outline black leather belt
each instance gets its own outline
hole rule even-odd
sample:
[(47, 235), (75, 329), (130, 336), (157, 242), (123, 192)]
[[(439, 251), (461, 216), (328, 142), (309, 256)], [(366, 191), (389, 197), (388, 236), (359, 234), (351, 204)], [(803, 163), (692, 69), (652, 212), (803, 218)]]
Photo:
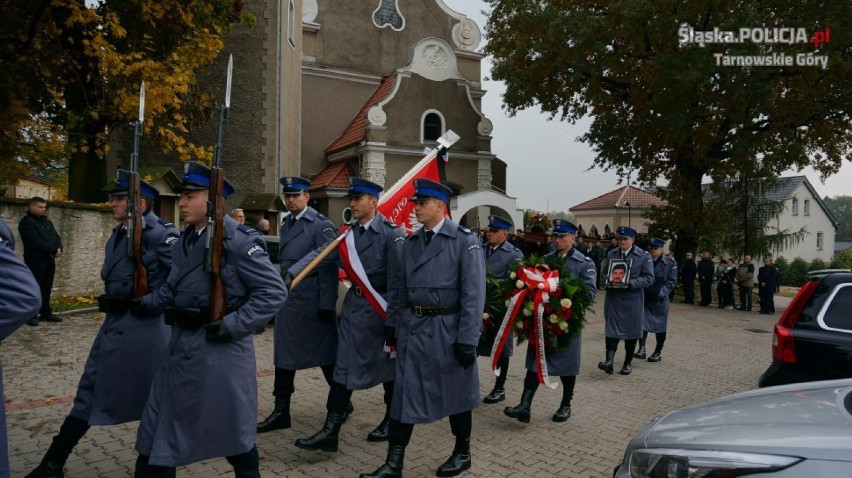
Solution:
[(209, 309), (205, 307), (203, 308), (181, 308), (169, 307), (164, 310), (165, 322), (167, 325), (174, 326), (189, 330), (196, 330), (207, 323), (209, 315)]
[[(353, 286), (352, 288), (355, 295), (358, 296), (363, 296), (365, 292), (365, 290), (357, 286)], [(374, 289), (377, 293), (382, 294), (387, 292), (387, 288), (385, 287), (374, 287)]]
[(449, 306), (441, 307), (426, 306), (412, 305), (411, 308), (416, 317), (430, 316), (443, 315), (457, 313), (461, 310), (459, 304)]
[(129, 310), (130, 304), (130, 299), (125, 298), (103, 295), (97, 297), (99, 311), (110, 314), (123, 315)]

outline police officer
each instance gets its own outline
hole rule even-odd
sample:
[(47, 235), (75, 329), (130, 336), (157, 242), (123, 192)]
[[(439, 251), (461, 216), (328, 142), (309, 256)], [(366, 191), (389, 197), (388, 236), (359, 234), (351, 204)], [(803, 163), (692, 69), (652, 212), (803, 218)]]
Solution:
[(479, 378), (475, 363), (485, 299), (485, 271), (484, 258), (479, 241), (472, 232), (445, 217), (451, 194), (449, 187), (426, 179), (415, 179), (414, 184), (415, 215), (423, 227), (405, 241), (399, 293), (389, 307), (386, 341), (397, 344), (397, 352), (394, 393), (390, 415), (389, 446), (386, 462), (372, 473), (362, 474), (361, 478), (397, 478), (402, 476), (404, 453), (415, 424), (433, 422), (448, 416), (456, 444), (451, 456), (437, 471), (437, 476), (456, 476), (471, 467), (470, 440), (472, 425), (472, 410), (479, 405)]
[[(180, 192), (179, 208), (187, 226), (173, 250), (173, 266), (165, 284), (136, 304), (134, 312), (165, 309), (166, 320), (173, 325), (167, 361), (155, 378), (139, 429), (136, 447), (139, 454), (136, 465), (136, 478), (175, 476), (175, 467), (215, 457), (225, 457), (234, 468), (236, 477), (260, 477), (256, 446), (257, 386), (253, 335), (260, 331), (287, 298), (287, 291), (280, 276), (270, 262), (261, 237), (252, 229), (225, 215), (221, 275), (225, 290), (227, 314), (221, 319), (208, 324), (208, 309), (211, 279), (204, 266), (206, 253), (207, 213), (211, 170), (201, 163), (186, 162), (184, 175), (176, 190)], [(223, 197), (233, 193), (235, 188), (225, 179)]]
[[(589, 288), (592, 300), (597, 296), (597, 274), (594, 261), (575, 248), (574, 243), (578, 229), (574, 224), (566, 220), (556, 219), (553, 223), (556, 251), (543, 257), (558, 257), (564, 260), (567, 270)], [(552, 417), (553, 422), (565, 422), (571, 415), (571, 402), (580, 365), (581, 347), (581, 338), (578, 334), (567, 349), (558, 352), (548, 353), (546, 357), (548, 374), (560, 377), (563, 387), (563, 396), (559, 407)], [(507, 407), (503, 413), (524, 423), (530, 423), (532, 399), (539, 385), (534, 348), (528, 346), (526, 360), (527, 372), (520, 404), (514, 407)]]
[[(101, 271), (106, 293), (98, 298), (100, 311), (105, 313), (106, 317), (91, 348), (78, 388), (72, 409), (39, 465), (27, 478), (46, 478), (62, 476), (63, 467), (71, 451), (92, 425), (113, 425), (139, 420), (146, 404), (154, 377), (168, 356), (169, 328), (164, 324), (162, 314), (133, 314), (128, 311), (134, 294), (134, 259), (127, 254), (127, 242), (132, 239), (127, 236), (128, 172), (119, 169), (116, 182), (110, 191), (113, 217), (118, 222), (105, 246), (105, 259)], [(140, 203), (135, 211), (144, 211), (142, 218), (142, 262), (146, 268), (149, 287), (153, 291), (164, 283), (171, 269), (172, 261), (172, 247), (179, 235), (173, 224), (161, 220), (150, 209), (159, 192), (145, 181), (140, 181)]]
[[(486, 272), (498, 278), (505, 278), (508, 273), (508, 267), (512, 262), (522, 261), (524, 257), (521, 251), (507, 240), (509, 233), (512, 229), (512, 225), (510, 221), (502, 217), (495, 215), (489, 217), (489, 223), (486, 235), (487, 242), (484, 248)], [(509, 336), (497, 364), (500, 369), (500, 373), (491, 392), (483, 400), (484, 404), (492, 404), (505, 400), (505, 384), (508, 372), (510, 358), (513, 352), (512, 336)], [(480, 344), (477, 349), (477, 353), (481, 356), (490, 357), (493, 344)]]
[(642, 337), (644, 312), (644, 289), (654, 284), (654, 270), (650, 254), (634, 245), (637, 232), (632, 228), (621, 226), (616, 231), (619, 246), (607, 252), (607, 260), (626, 260), (630, 270), (627, 276), (626, 287), (608, 289), (606, 294), (605, 311), (606, 360), (598, 363), (598, 368), (609, 374), (613, 374), (613, 362), (619, 340), (625, 340), (625, 361), (619, 373), (628, 376), (632, 370), (632, 361), (637, 341)]
[[(296, 371), (320, 366), (327, 382), (331, 385), (337, 351), (337, 326), (335, 318), (338, 284), (337, 253), (332, 253), (293, 290), (286, 303), (276, 315), (274, 327), (274, 408), (271, 414), (257, 426), (257, 432), (262, 433), (291, 427), (290, 402), (295, 389), (294, 381)], [(299, 177), (284, 177), (280, 179), (285, 199), (285, 205), (290, 214), (280, 227), (279, 260), (282, 273), (314, 250), (323, 246), (335, 238), (335, 230), (331, 221), (308, 205), (310, 181)]]
[[(374, 302), (391, 300), (399, 280), (405, 232), (375, 210), (383, 187), (362, 178), (349, 178), (349, 206), (355, 223), (345, 245), (349, 254), (341, 254), (341, 262), (354, 283), (345, 296), (339, 323), (339, 341), (333, 379), (327, 401), (327, 417), (324, 427), (311, 437), (297, 440), (296, 447), (309, 450), (337, 451), (339, 431), (345, 416), (353, 390), (364, 390), (382, 383), (386, 408), (384, 419), (367, 437), (368, 441), (376, 442), (388, 440), (389, 414), (394, 385), (394, 363), (389, 354), (384, 352), (384, 310), (380, 313)], [(380, 297), (368, 297), (375, 291)]]
[[(39, 286), (30, 270), (18, 257), (14, 252), (15, 242), (12, 233), (4, 222), (0, 219), (0, 278), (0, 343), (28, 320), (36, 314), (41, 306), (41, 302)], [(10, 478), (10, 472), (7, 443), (7, 436), (5, 414), (4, 408), (0, 406), (0, 478)], [(3, 396), (2, 369), (0, 365), (0, 400)]]
[(654, 283), (645, 290), (644, 305), (644, 328), (642, 337), (639, 343), (639, 350), (633, 357), (641, 359), (646, 359), (646, 340), (649, 333), (656, 333), (656, 344), (654, 353), (648, 358), (648, 362), (659, 362), (661, 358), (661, 352), (666, 339), (666, 334), (670, 300), (668, 295), (676, 287), (678, 272), (676, 261), (662, 254), (665, 241), (658, 238), (651, 238), (648, 251), (653, 261), (654, 277)]

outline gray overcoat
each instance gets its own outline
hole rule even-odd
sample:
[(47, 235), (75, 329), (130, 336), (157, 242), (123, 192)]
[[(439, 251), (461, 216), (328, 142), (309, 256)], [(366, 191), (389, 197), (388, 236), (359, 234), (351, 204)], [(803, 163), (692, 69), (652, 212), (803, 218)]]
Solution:
[[(475, 364), (467, 369), (460, 366), (453, 353), (453, 344), (457, 342), (474, 346), (478, 344), (485, 299), (485, 267), (481, 245), (474, 233), (446, 218), (442, 226), (429, 245), (425, 245), (423, 229), (408, 237), (403, 246), (403, 261), (399, 295), (389, 308), (388, 321), (397, 328), (397, 352), (394, 394), (390, 414), (392, 418), (408, 424), (427, 423), (476, 408), (480, 403), (478, 370)], [(413, 306), (434, 307), (460, 307), (459, 312), (418, 316), (412, 311)]]
[[(14, 237), (4, 222), (0, 219), (0, 272), (0, 318), (0, 343), (25, 322), (36, 315), (41, 305), (41, 300), (39, 287), (29, 269), (19, 258), (14, 251)], [(9, 478), (10, 472), (8, 454), (5, 410), (0, 406), (0, 478)], [(0, 398), (3, 398), (2, 371), (2, 366), (0, 366)]]
[[(317, 315), (320, 309), (335, 309), (338, 291), (338, 266), (336, 250), (330, 255), (295, 288), (284, 305), (277, 313), (274, 328), (274, 366), (289, 370), (300, 370), (334, 363), (336, 359), (338, 338), (336, 321), (320, 322)], [(286, 219), (281, 226), (279, 252), (280, 271), (284, 272), (314, 250), (324, 246), (336, 237), (334, 226), (327, 218), (309, 206), (301, 218), (292, 225)]]
[[(150, 463), (154, 465), (176, 467), (211, 458), (243, 454), (255, 446), (257, 413), (257, 381), (253, 334), (263, 330), (264, 326), (287, 298), (287, 291), (280, 276), (270, 261), (261, 238), (255, 231), (226, 216), (224, 248), (221, 272), (225, 286), (228, 312), (222, 320), (233, 339), (228, 343), (207, 342), (204, 328), (193, 330), (172, 326), (168, 360), (157, 375), (138, 432), (136, 448), (139, 453), (150, 456)], [(173, 268), (164, 286), (143, 299), (146, 306), (160, 308), (171, 305), (178, 308), (204, 308), (209, 304), (210, 277), (204, 270), (206, 229), (193, 248), (189, 249), (187, 237), (195, 231), (186, 231), (173, 250)]]
[(678, 274), (677, 263), (663, 254), (658, 260), (653, 261), (654, 267), (655, 282), (645, 291), (644, 318), (644, 331), (650, 333), (659, 333), (666, 332), (670, 304), (669, 299), (670, 292), (676, 287)]
[[(485, 256), (485, 266), (488, 273), (499, 278), (506, 278), (508, 274), (508, 267), (512, 262), (522, 261), (524, 257), (521, 251), (507, 240), (497, 247), (494, 251), (489, 254), (488, 251), (491, 246), (487, 243), (483, 245), (483, 253)], [(511, 357), (513, 353), (513, 336), (511, 326), (507, 331), (511, 334), (507, 339), (500, 357)], [(477, 351), (478, 355), (490, 357), (493, 344), (479, 344)], [(497, 320), (503, 320), (500, 316)]]
[[(572, 342), (569, 348), (555, 353), (546, 353), (546, 359), (549, 376), (575, 376), (579, 374), (581, 351), (581, 336), (577, 336)], [(573, 247), (565, 257), (566, 267), (571, 274), (579, 278), (581, 282), (589, 287), (592, 301), (596, 298), (597, 290), (596, 278), (597, 274), (594, 261)], [(528, 347), (526, 357), (526, 368), (531, 371), (536, 372), (536, 359), (533, 347)], [(556, 253), (549, 253), (545, 257), (558, 255)]]
[[(651, 258), (648, 252), (634, 245), (628, 253), (627, 259), (631, 261), (629, 280), (630, 289), (607, 289), (604, 312), (605, 316), (605, 337), (610, 338), (628, 340), (641, 338), (643, 334), (644, 308), (644, 289), (654, 284), (654, 270)], [(621, 259), (621, 248), (614, 248), (607, 255), (607, 260)]]
[[(168, 356), (169, 327), (165, 325), (162, 314), (138, 316), (128, 312), (123, 314), (107, 314), (93, 343), (80, 380), (70, 415), (93, 425), (113, 425), (141, 419), (154, 377)], [(142, 261), (146, 268), (150, 290), (155, 290), (164, 284), (171, 269), (173, 246), (180, 236), (174, 225), (161, 220), (150, 212), (143, 216), (142, 245)], [(118, 238), (117, 234), (123, 226), (118, 225), (105, 245), (105, 258), (101, 272), (106, 295), (116, 298), (132, 299), (133, 293), (134, 261), (126, 255), (128, 236)]]
[[(383, 350), (385, 320), (381, 318), (363, 295), (357, 295), (354, 284), (346, 293), (339, 322), (339, 338), (337, 359), (335, 364), (334, 381), (345, 385), (347, 389), (354, 390), (366, 389), (394, 379), (395, 362)], [(398, 286), (405, 232), (377, 213), (363, 235), (356, 228), (352, 231), (358, 255), (371, 284), (389, 302), (393, 300)]]

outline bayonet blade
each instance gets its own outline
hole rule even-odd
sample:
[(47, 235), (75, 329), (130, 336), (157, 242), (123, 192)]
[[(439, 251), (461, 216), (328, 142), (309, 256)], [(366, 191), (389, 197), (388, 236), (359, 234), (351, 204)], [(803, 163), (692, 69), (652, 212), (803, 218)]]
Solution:
[(144, 122), (145, 100), (145, 85), (144, 81), (142, 81), (140, 89), (139, 111), (138, 120), (140, 124)]
[(226, 86), (225, 105), (226, 109), (230, 107), (231, 90), (232, 82), (233, 58), (233, 54), (229, 55), (229, 60), (228, 64)]

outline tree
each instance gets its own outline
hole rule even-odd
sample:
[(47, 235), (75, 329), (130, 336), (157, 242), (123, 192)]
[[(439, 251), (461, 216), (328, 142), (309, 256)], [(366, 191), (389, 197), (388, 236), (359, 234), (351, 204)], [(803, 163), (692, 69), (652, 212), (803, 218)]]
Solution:
[(137, 117), (139, 83), (146, 81), (146, 132), (164, 153), (187, 159), (210, 160), (211, 148), (194, 145), (185, 139), (190, 128), (208, 118), (212, 110), (210, 96), (197, 79), (218, 55), (224, 45), (222, 37), (236, 21), (251, 21), (242, 12), (242, 0), (103, 0), (90, 8), (84, 0), (58, 1), (41, 0), (32, 2), (4, 2), (0, 13), (3, 28), (0, 64), (6, 78), (0, 81), (0, 113), (3, 135), (0, 139), (0, 171), (20, 169), (20, 162), (50, 163), (38, 147), (26, 148), (26, 129), (32, 122), (52, 124), (63, 145), (68, 167), (69, 199), (94, 203), (103, 199), (102, 187), (106, 182), (105, 158), (112, 129)]
[[(596, 166), (623, 175), (632, 168), (644, 184), (668, 183), (659, 193), (669, 206), (652, 211), (656, 222), (671, 225), (679, 251), (694, 250), (699, 237), (711, 229), (700, 191), (705, 175), (718, 182), (739, 174), (752, 175), (759, 155), (761, 169), (775, 176), (792, 167), (812, 166), (825, 176), (834, 173), (850, 155), (850, 113), (847, 106), (852, 103), (852, 81), (850, 77), (850, 39), (835, 35), (815, 52), (812, 44), (752, 43), (708, 43), (704, 45), (677, 41), (681, 32), (714, 30), (733, 31), (748, 27), (800, 27), (811, 33), (829, 26), (834, 31), (848, 31), (852, 8), (849, 2), (709, 2), (645, 2), (626, 0), (591, 2), (576, 0), (487, 0), (492, 7), (486, 29), (488, 41), (486, 52), (493, 56), (492, 78), (505, 81), (504, 105), (510, 113), (535, 105), (554, 116), (573, 123), (586, 115), (593, 118), (589, 132), (579, 139), (593, 146)], [(735, 67), (716, 65), (724, 55), (774, 55), (822, 55), (828, 59), (828, 68), (798, 66), (780, 67)]]
[(837, 231), (835, 239), (838, 241), (852, 241), (852, 196), (837, 196), (833, 197), (825, 197), (824, 201), (829, 210), (838, 222)]

